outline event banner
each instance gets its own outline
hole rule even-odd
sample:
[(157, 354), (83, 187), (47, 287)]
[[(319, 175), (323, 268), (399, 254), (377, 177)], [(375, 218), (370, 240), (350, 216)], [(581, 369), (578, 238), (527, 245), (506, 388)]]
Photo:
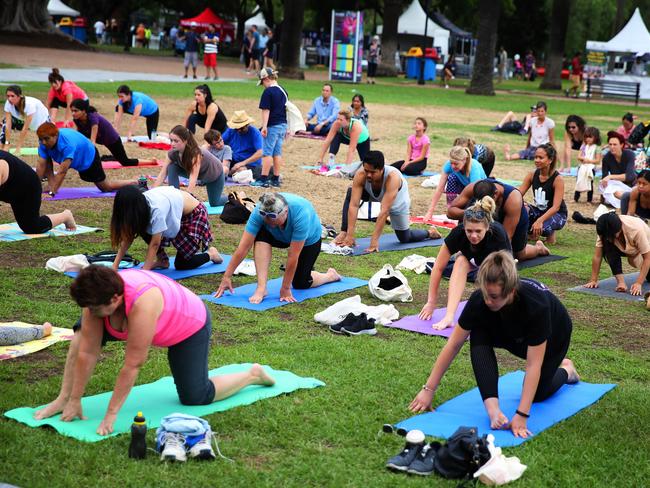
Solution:
[(588, 50), (586, 54), (587, 59), (587, 63), (584, 67), (584, 76), (587, 78), (601, 78), (604, 76), (606, 69), (607, 57), (607, 53), (603, 51), (592, 50)]
[(363, 43), (363, 13), (359, 11), (351, 11), (339, 12), (332, 10), (330, 58), (329, 79), (332, 80), (347, 81), (357, 83), (361, 81), (362, 75)]

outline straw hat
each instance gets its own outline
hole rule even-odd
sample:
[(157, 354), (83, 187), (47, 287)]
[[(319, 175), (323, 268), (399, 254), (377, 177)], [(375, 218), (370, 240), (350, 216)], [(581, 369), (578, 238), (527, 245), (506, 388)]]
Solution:
[(253, 124), (255, 122), (253, 118), (249, 117), (245, 110), (241, 110), (239, 111), (235, 111), (232, 116), (227, 122), (228, 127), (232, 129), (238, 129), (243, 127), (247, 125)]

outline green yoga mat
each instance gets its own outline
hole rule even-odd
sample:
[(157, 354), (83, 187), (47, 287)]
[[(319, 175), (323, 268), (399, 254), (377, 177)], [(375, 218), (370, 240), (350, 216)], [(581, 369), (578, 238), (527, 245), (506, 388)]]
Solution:
[[(300, 377), (288, 371), (274, 370), (268, 366), (263, 367), (276, 380), (276, 384), (270, 387), (250, 385), (231, 397), (207, 405), (189, 406), (180, 404), (172, 376), (164, 377), (154, 382), (134, 387), (120, 411), (114, 426), (114, 433), (109, 436), (100, 436), (95, 432), (105, 414), (112, 392), (107, 392), (82, 399), (83, 413), (88, 419), (69, 422), (60, 421), (60, 414), (44, 420), (34, 420), (33, 415), (38, 408), (23, 407), (7, 411), (4, 416), (26, 424), (31, 427), (50, 426), (63, 435), (87, 442), (97, 442), (116, 435), (129, 432), (134, 417), (138, 411), (142, 411), (147, 421), (148, 429), (158, 428), (161, 418), (172, 413), (179, 412), (197, 416), (201, 416), (227, 410), (238, 406), (251, 404), (260, 400), (292, 392), (298, 389), (309, 389), (326, 385), (318, 379)], [(231, 364), (210, 371), (210, 376), (246, 371), (253, 365), (249, 364)]]

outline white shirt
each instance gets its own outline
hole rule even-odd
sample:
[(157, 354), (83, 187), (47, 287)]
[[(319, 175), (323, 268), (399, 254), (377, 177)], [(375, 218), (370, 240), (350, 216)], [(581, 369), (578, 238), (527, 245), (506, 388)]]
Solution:
[(104, 32), (105, 28), (105, 24), (101, 21), (99, 19), (96, 23), (95, 21), (94, 27), (96, 35), (101, 36)]
[(8, 101), (5, 102), (4, 111), (11, 114), (14, 117), (20, 120), (24, 121), (27, 116), (32, 116), (32, 120), (29, 129), (36, 131), (40, 125), (49, 120), (49, 112), (43, 103), (34, 97), (26, 96), (25, 99), (24, 115), (22, 115), (18, 112), (17, 108)]
[(545, 118), (543, 122), (540, 123), (537, 117), (531, 119), (530, 127), (531, 125), (531, 131), (530, 146), (534, 147), (538, 147), (543, 144), (550, 142), (549, 135), (549, 131), (555, 127), (554, 121), (548, 117)]
[(150, 222), (147, 228), (147, 232), (153, 235), (160, 233), (166, 238), (173, 239), (179, 232), (183, 209), (183, 196), (182, 191), (170, 186), (160, 186), (144, 192), (144, 195), (150, 208)]

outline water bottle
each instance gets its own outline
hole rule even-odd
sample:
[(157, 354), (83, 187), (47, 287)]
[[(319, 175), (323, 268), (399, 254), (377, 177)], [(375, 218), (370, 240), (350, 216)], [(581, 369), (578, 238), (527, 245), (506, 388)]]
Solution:
[(138, 412), (134, 419), (131, 428), (131, 439), (128, 454), (130, 458), (139, 459), (144, 459), (146, 456), (147, 445), (146, 447), (146, 437), (147, 427), (142, 412)]

